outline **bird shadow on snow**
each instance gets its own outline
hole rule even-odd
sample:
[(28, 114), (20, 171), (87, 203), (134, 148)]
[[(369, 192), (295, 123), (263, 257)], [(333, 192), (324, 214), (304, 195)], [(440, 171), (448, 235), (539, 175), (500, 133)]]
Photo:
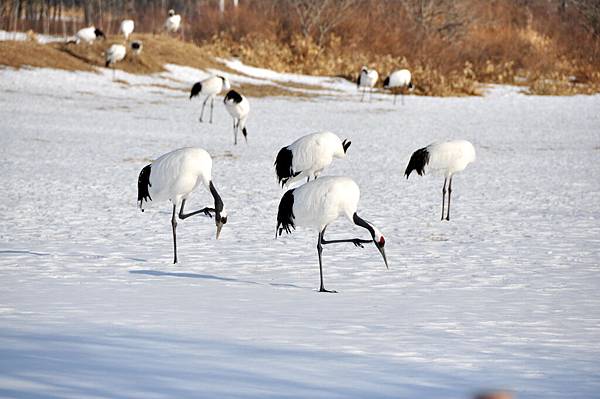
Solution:
[[(464, 389), (464, 382), (458, 382), (449, 375), (431, 375), (438, 373), (405, 364), (391, 362), (383, 358), (329, 351), (325, 348), (312, 350), (226, 340), (193, 338), (167, 333), (150, 333), (129, 328), (100, 325), (86, 325), (82, 331), (65, 333), (54, 326), (24, 329), (0, 328), (0, 397), (23, 398), (45, 398), (84, 397), (107, 398), (214, 398), (218, 397), (239, 398), (339, 398), (456, 397), (455, 393)], [(430, 384), (441, 380), (448, 382), (443, 384)]]
[(173, 277), (188, 278), (220, 281), (225, 282), (231, 282), (256, 285), (266, 285), (276, 287), (283, 287), (303, 289), (307, 289), (310, 287), (304, 287), (289, 283), (264, 283), (248, 280), (205, 274), (182, 272), (167, 272), (155, 270), (130, 270), (129, 273), (162, 277)]

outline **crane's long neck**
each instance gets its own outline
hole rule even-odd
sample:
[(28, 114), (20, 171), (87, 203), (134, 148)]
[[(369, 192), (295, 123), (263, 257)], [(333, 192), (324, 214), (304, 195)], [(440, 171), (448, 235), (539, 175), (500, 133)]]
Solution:
[(372, 225), (363, 219), (355, 212), (353, 216), (353, 222), (357, 225), (366, 229), (369, 231), (372, 237), (375, 237), (375, 231)]
[(224, 208), (223, 202), (220, 196), (211, 180), (209, 184), (209, 189), (214, 199), (214, 203), (215, 211), (218, 216), (223, 210), (223, 206)]

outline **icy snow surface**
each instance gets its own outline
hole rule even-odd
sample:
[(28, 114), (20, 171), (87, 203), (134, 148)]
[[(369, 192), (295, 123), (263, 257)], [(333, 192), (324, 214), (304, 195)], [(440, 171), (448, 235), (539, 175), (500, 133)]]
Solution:
[[(356, 91), (340, 89), (335, 96), (299, 98), (250, 98), (249, 143), (233, 146), (232, 122), (220, 101), (215, 105), (215, 124), (198, 124), (200, 101), (188, 99), (189, 83), (202, 77), (197, 71), (172, 65), (164, 75), (136, 77), (117, 71), (117, 77), (130, 83), (111, 82), (111, 72), (79, 73), (42, 69), (0, 70), (0, 397), (19, 398), (441, 398), (467, 398), (478, 388), (513, 388), (520, 398), (597, 398), (600, 391), (600, 96), (551, 97), (524, 96), (511, 89), (493, 88), (485, 98), (406, 98), (405, 105), (392, 106), (391, 98), (378, 93), (372, 103), (360, 103)], [(318, 294), (317, 232), (300, 229), (275, 241), (276, 208), (283, 192), (277, 185), (272, 164), (278, 149), (304, 134), (329, 129), (352, 141), (347, 160), (336, 160), (326, 174), (352, 175), (362, 189), (360, 212), (386, 235), (389, 271), (373, 246), (331, 245), (324, 249), (325, 285), (339, 294)], [(177, 147), (202, 146), (214, 156), (213, 177), (230, 214), (219, 241), (214, 240), (214, 222), (202, 216), (179, 222), (179, 264), (173, 266), (169, 203), (161, 203), (142, 214), (136, 207), (137, 173), (152, 159)], [(452, 222), (439, 222), (442, 179), (435, 176), (403, 178), (403, 170), (412, 152), (432, 141), (460, 137), (474, 142), (479, 159), (453, 180)], [(238, 64), (239, 79), (264, 79), (322, 84), (327, 78), (301, 78), (261, 73)], [(364, 231), (341, 219), (328, 229), (329, 238), (365, 235)], [(211, 204), (211, 196), (201, 187), (191, 200), (188, 210)]]

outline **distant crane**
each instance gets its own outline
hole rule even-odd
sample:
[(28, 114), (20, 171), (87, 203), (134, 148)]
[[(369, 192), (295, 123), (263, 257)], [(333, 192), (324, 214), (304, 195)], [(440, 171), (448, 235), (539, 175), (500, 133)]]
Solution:
[(133, 55), (138, 56), (141, 52), (143, 48), (143, 42), (138, 40), (131, 42), (130, 47), (132, 51)]
[(181, 17), (179, 14), (175, 14), (175, 12), (172, 8), (168, 12), (168, 16), (166, 20), (164, 25), (167, 32), (170, 33), (175, 33), (179, 30), (181, 23)]
[[(297, 188), (288, 190), (283, 196), (279, 205), (277, 219), (276, 238), (284, 231), (289, 234), (297, 225), (317, 229), (318, 233), (317, 251), (319, 260), (320, 276), (320, 285), (319, 292), (336, 292), (325, 289), (323, 284), (322, 255), (323, 245), (348, 242), (360, 247), (372, 241), (381, 254), (387, 268), (388, 264), (384, 248), (385, 244), (385, 239), (382, 233), (372, 224), (360, 217), (357, 213), (360, 191), (358, 186), (352, 179), (347, 177), (327, 176), (305, 184)], [(367, 240), (356, 238), (347, 239), (325, 240), (324, 235), (326, 228), (340, 216), (344, 216), (353, 223), (368, 230), (372, 240)]]
[(115, 78), (115, 64), (120, 61), (124, 59), (126, 55), (126, 47), (121, 44), (113, 44), (106, 50), (105, 59), (105, 65), (108, 69), (108, 67), (112, 66), (113, 72), (113, 81)]
[[(176, 235), (177, 219), (177, 208), (180, 207), (178, 217), (182, 220), (194, 215), (201, 214), (212, 217), (211, 212), (215, 214), (216, 236), (218, 240), (223, 225), (227, 223), (227, 216), (223, 202), (212, 181), (212, 157), (203, 149), (195, 147), (188, 147), (178, 149), (163, 155), (141, 170), (138, 180), (138, 202), (140, 209), (144, 212), (144, 206), (150, 201), (157, 201), (170, 200), (173, 205), (171, 224), (172, 225), (174, 252), (174, 263), (178, 262), (177, 253)], [(214, 208), (208, 207), (188, 213), (184, 213), (184, 206), (190, 195), (202, 183), (210, 192), (214, 199)]]
[(213, 122), (214, 99), (221, 91), (230, 89), (230, 84), (227, 78), (219, 75), (215, 75), (194, 84), (191, 90), (190, 96), (190, 100), (194, 97), (200, 95), (207, 95), (202, 105), (201, 115), (199, 120), (202, 124), (205, 106), (208, 100), (211, 99), (211, 106), (210, 123)]
[(121, 22), (120, 29), (120, 33), (122, 33), (125, 39), (125, 41), (127, 41), (134, 30), (134, 21), (130, 19), (126, 19)]
[(283, 186), (293, 183), (306, 177), (308, 182), (311, 178), (316, 179), (326, 167), (330, 165), (334, 158), (346, 158), (346, 153), (352, 142), (345, 139), (343, 142), (336, 134), (325, 131), (306, 135), (298, 139), (288, 146), (281, 148), (277, 156), (274, 164), (279, 183)]
[(404, 90), (407, 89), (412, 90), (413, 88), (412, 77), (411, 72), (407, 69), (401, 69), (391, 73), (384, 81), (384, 89), (389, 89), (393, 91), (394, 97), (394, 104), (396, 104), (396, 98), (399, 90), (402, 94), (402, 104), (404, 104)]
[(234, 145), (237, 145), (237, 138), (238, 130), (241, 128), (243, 136), (247, 144), (247, 137), (246, 122), (250, 109), (250, 104), (246, 97), (234, 90), (230, 90), (224, 98), (224, 103), (227, 110), (233, 119), (234, 141)]
[(88, 44), (93, 43), (96, 39), (100, 37), (105, 38), (103, 31), (92, 26), (86, 28), (80, 29), (75, 35), (75, 40), (71, 40), (67, 43), (72, 43), (74, 42), (78, 44), (81, 42)]
[[(464, 140), (455, 140), (446, 142), (430, 144), (426, 147), (419, 149), (413, 153), (405, 171), (405, 175), (407, 179), (414, 169), (419, 175), (424, 175), (426, 166), (430, 170), (442, 172), (445, 177), (443, 188), (442, 213), (441, 220), (444, 220), (444, 209), (446, 192), (448, 192), (448, 202), (447, 207), (446, 220), (450, 221), (450, 206), (452, 187), (452, 178), (455, 173), (463, 171), (469, 163), (476, 161), (475, 147), (468, 141)], [(446, 185), (448, 181), (448, 190), (446, 190)]]
[(361, 103), (364, 99), (365, 93), (368, 88), (370, 92), (369, 101), (370, 101), (372, 97), (373, 88), (375, 85), (379, 77), (378, 72), (374, 69), (369, 69), (365, 66), (363, 66), (360, 71), (359, 76), (357, 80), (357, 89), (363, 88), (363, 92), (361, 98)]

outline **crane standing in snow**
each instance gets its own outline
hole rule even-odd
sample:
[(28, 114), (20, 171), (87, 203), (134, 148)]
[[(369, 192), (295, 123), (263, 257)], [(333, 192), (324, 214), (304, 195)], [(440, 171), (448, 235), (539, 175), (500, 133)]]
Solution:
[(234, 90), (230, 90), (224, 98), (224, 103), (227, 110), (232, 117), (233, 121), (234, 139), (234, 145), (237, 145), (237, 138), (238, 130), (241, 128), (244, 138), (247, 144), (247, 136), (246, 123), (250, 108), (250, 104), (246, 97)]
[(208, 100), (211, 99), (211, 106), (210, 123), (213, 122), (214, 99), (221, 91), (230, 89), (230, 85), (229, 80), (225, 77), (219, 75), (215, 76), (212, 76), (194, 84), (191, 90), (190, 99), (201, 94), (206, 96), (206, 97), (202, 105), (201, 115), (199, 120), (202, 124), (205, 106)]
[[(317, 248), (320, 272), (320, 285), (319, 292), (336, 292), (324, 289), (323, 281), (322, 258), (322, 246), (335, 243), (351, 243), (358, 247), (373, 242), (381, 254), (387, 268), (388, 265), (384, 248), (385, 240), (381, 232), (373, 225), (360, 217), (357, 213), (360, 191), (358, 185), (351, 179), (347, 177), (328, 176), (305, 184), (297, 188), (288, 190), (283, 196), (279, 205), (277, 219), (276, 237), (284, 231), (288, 233), (298, 225), (318, 229), (318, 237)], [(340, 216), (344, 216), (353, 223), (368, 230), (371, 236), (371, 241), (357, 238), (347, 239), (325, 240), (324, 235), (326, 228)]]
[(369, 69), (365, 66), (363, 66), (360, 71), (359, 76), (357, 80), (357, 89), (363, 88), (363, 92), (361, 98), (361, 103), (364, 99), (365, 93), (368, 88), (370, 92), (369, 99), (370, 102), (372, 96), (373, 89), (379, 77), (378, 72), (374, 69)]
[(278, 180), (282, 187), (302, 179), (306, 177), (308, 182), (311, 178), (316, 179), (324, 169), (331, 164), (334, 158), (346, 158), (346, 153), (352, 142), (346, 140), (342, 141), (338, 136), (330, 132), (320, 132), (307, 135), (300, 138), (288, 146), (281, 148), (274, 163)]
[(120, 29), (120, 33), (122, 33), (125, 39), (125, 41), (127, 41), (134, 30), (134, 21), (130, 19), (126, 19), (121, 22)]
[(181, 17), (179, 14), (175, 14), (175, 11), (171, 8), (168, 12), (168, 16), (165, 22), (164, 26), (167, 33), (175, 33), (180, 29), (181, 21)]
[[(138, 177), (138, 202), (140, 209), (144, 212), (144, 205), (150, 201), (157, 201), (170, 200), (173, 205), (172, 217), (171, 221), (172, 227), (174, 251), (174, 263), (178, 262), (177, 253), (176, 234), (177, 218), (177, 208), (180, 207), (178, 217), (182, 220), (201, 213), (212, 218), (211, 212), (215, 214), (216, 232), (216, 238), (219, 238), (222, 227), (227, 221), (227, 215), (223, 202), (212, 181), (212, 157), (203, 149), (190, 147), (175, 150), (163, 155), (150, 164), (144, 167)], [(202, 183), (210, 192), (214, 199), (214, 208), (207, 207), (185, 214), (184, 209), (185, 204), (190, 195)]]
[(401, 92), (402, 97), (402, 103), (404, 106), (404, 91), (407, 89), (412, 90), (414, 86), (413, 87), (411, 72), (406, 69), (402, 69), (392, 72), (384, 81), (384, 89), (389, 89), (393, 92), (394, 96), (394, 104), (396, 104), (396, 99), (398, 92)]
[(113, 81), (115, 78), (115, 64), (120, 61), (124, 59), (126, 55), (126, 47), (121, 44), (113, 44), (106, 50), (105, 59), (105, 65), (108, 69), (108, 67), (112, 66), (113, 72)]
[[(446, 220), (450, 221), (450, 204), (452, 188), (452, 178), (455, 173), (460, 172), (465, 169), (468, 164), (475, 161), (476, 157), (474, 146), (469, 141), (463, 140), (457, 140), (439, 143), (434, 143), (418, 150), (413, 153), (405, 171), (405, 175), (407, 179), (414, 169), (419, 175), (424, 175), (426, 167), (431, 170), (442, 172), (445, 177), (443, 188), (442, 213), (441, 220), (444, 220), (445, 193), (448, 192), (448, 202), (447, 207)], [(446, 191), (446, 185), (448, 181), (448, 190)]]

